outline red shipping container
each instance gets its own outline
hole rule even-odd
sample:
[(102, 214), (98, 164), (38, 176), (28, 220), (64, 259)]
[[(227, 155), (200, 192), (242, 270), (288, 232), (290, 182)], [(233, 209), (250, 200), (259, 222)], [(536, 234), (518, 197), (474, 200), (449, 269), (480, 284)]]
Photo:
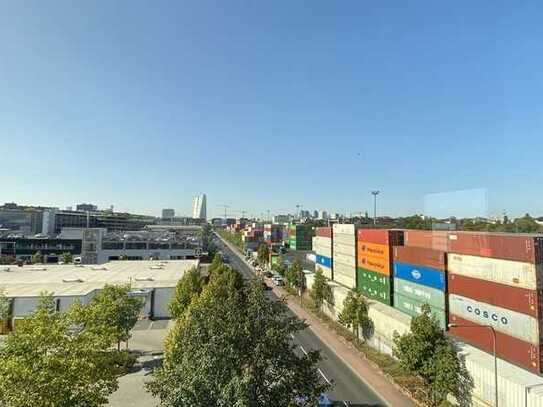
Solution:
[(533, 263), (538, 264), (543, 262), (543, 235), (527, 234), (483, 233), (485, 232), (449, 232), (449, 251), (455, 253), (478, 256)]
[[(541, 374), (541, 346), (534, 345), (496, 331), (496, 351), (497, 357), (511, 362), (537, 374)], [(451, 327), (449, 331), (450, 334), (465, 342), (481, 349), (489, 353), (493, 354), (493, 338), (490, 329), (459, 317), (450, 313), (449, 320), (450, 324), (467, 325), (471, 327)]]
[(446, 272), (446, 253), (442, 251), (417, 247), (401, 246), (393, 248), (393, 255), (394, 261), (402, 262), (422, 266), (426, 266), (441, 270)]
[(399, 246), (403, 245), (403, 230), (393, 229), (358, 229), (357, 234), (357, 240), (369, 243), (379, 244), (384, 245)]
[(448, 252), (449, 247), (449, 233), (451, 232), (445, 231), (421, 230), (406, 230), (404, 233), (404, 246), (418, 247)]
[(332, 238), (332, 227), (317, 227), (316, 230), (316, 236), (318, 236)]
[(448, 287), (449, 293), (459, 295), (489, 304), (508, 309), (532, 316), (537, 318), (540, 313), (540, 308), (539, 299), (541, 299), (542, 290), (538, 291), (496, 283), (490, 281), (473, 278), (455, 274), (449, 274), (448, 279)]

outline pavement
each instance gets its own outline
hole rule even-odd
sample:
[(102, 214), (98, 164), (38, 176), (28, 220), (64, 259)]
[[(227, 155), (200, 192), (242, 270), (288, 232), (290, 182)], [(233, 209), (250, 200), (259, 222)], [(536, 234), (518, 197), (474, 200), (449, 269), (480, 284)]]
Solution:
[[(320, 350), (323, 359), (318, 366), (322, 377), (333, 385), (333, 390), (327, 393), (329, 397), (340, 405), (373, 407), (382, 406), (405, 407), (415, 407), (416, 405), (409, 397), (405, 395), (355, 349), (333, 331), (329, 330), (318, 318), (301, 307), (298, 298), (290, 296), (285, 300), (292, 313), (308, 323), (309, 327), (294, 336), (293, 340), (304, 352), (313, 349)], [(230, 252), (230, 264), (237, 269), (247, 278), (254, 278), (254, 271), (235, 247), (222, 240), (221, 249), (226, 252)], [(286, 292), (279, 287), (274, 287), (270, 293), (271, 297), (277, 299), (285, 297)]]

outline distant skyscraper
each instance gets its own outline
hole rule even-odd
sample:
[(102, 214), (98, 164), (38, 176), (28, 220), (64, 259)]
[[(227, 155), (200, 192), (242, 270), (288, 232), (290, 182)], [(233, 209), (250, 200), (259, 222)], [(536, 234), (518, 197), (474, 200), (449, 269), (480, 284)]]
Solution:
[(175, 210), (173, 209), (163, 209), (162, 212), (162, 219), (173, 219), (175, 216)]
[(317, 219), (319, 216), (319, 214), (317, 210), (314, 210), (313, 213), (313, 218)]
[(192, 217), (196, 219), (207, 219), (206, 212), (206, 196), (205, 194), (201, 194), (199, 195), (194, 197), (193, 202), (193, 213)]

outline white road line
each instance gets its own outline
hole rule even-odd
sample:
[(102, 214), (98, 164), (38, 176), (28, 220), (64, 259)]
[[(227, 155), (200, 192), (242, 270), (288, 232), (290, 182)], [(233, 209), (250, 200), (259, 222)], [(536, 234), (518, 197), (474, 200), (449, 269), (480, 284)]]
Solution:
[(319, 367), (318, 370), (318, 371), (320, 374), (328, 384), (332, 384), (331, 383), (328, 378), (327, 378), (323, 372)]
[(343, 401), (344, 405), (347, 407), (349, 407), (349, 404), (345, 401)]
[(308, 355), (307, 351), (303, 348), (304, 347), (300, 345), (300, 348), (305, 355)]
[(295, 339), (295, 336), (291, 333), (290, 335), (293, 340)]

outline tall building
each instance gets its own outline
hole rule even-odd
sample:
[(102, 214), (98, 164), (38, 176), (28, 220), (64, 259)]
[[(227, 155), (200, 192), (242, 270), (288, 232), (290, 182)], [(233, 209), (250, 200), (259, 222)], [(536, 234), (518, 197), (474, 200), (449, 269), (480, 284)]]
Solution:
[(207, 218), (206, 213), (206, 196), (205, 194), (201, 194), (196, 196), (195, 196), (193, 200), (193, 212), (192, 217), (198, 219), (205, 219)]
[(98, 208), (96, 205), (84, 203), (82, 203), (76, 205), (76, 209), (77, 211), (90, 212), (95, 212), (99, 209)]
[(173, 209), (163, 209), (162, 212), (162, 219), (173, 219), (175, 216), (175, 210)]

